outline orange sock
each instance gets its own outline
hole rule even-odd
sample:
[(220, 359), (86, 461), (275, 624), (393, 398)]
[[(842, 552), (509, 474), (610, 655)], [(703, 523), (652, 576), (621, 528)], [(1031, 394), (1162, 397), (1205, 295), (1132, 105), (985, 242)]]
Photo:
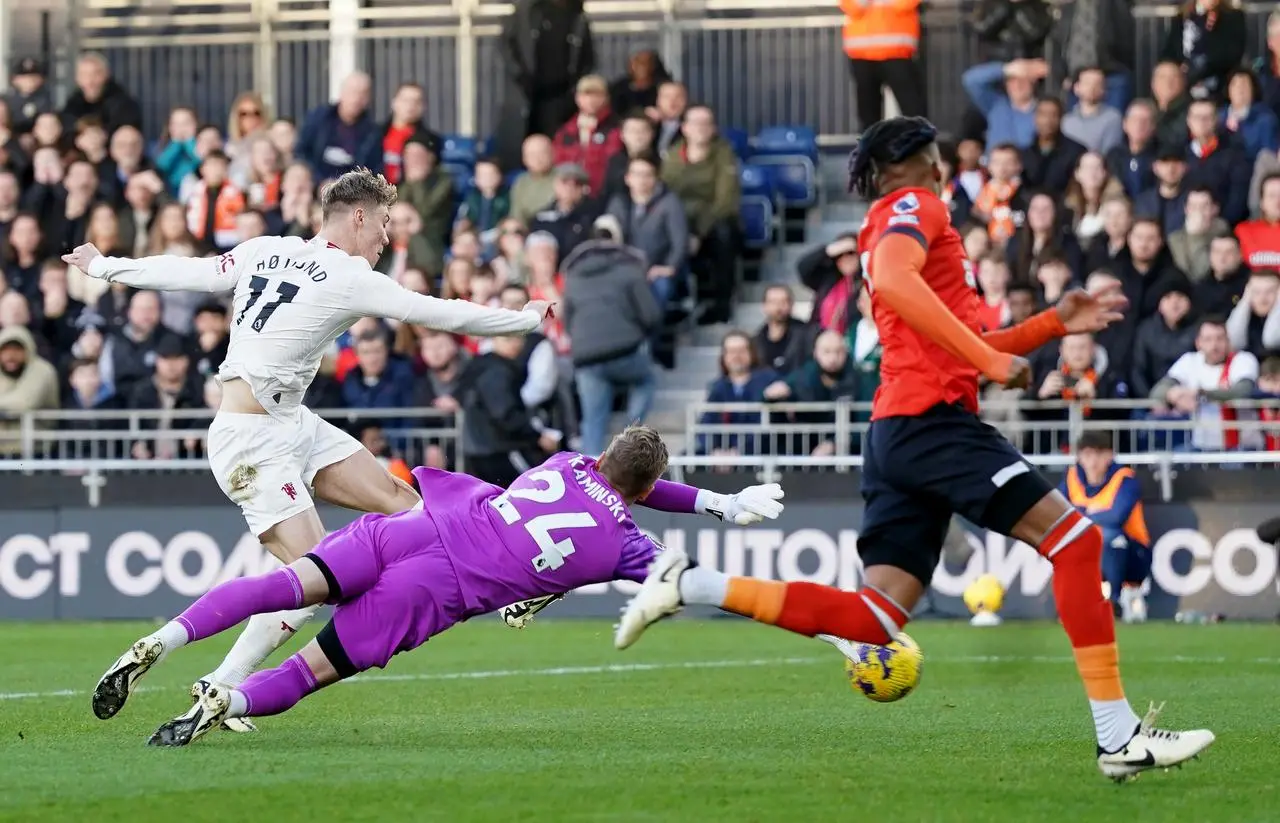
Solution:
[(787, 584), (776, 581), (769, 581), (746, 577), (730, 577), (727, 593), (721, 608), (766, 624), (776, 625), (783, 606)]
[(1124, 698), (1119, 669), (1113, 611), (1101, 592), (1101, 561), (1103, 538), (1098, 527), (1075, 511), (1071, 511), (1052, 528), (1039, 548), (1040, 553), (1050, 559), (1054, 567), (1053, 587), (1056, 605), (1064, 629), (1072, 645), (1078, 670), (1091, 700), (1118, 700)]

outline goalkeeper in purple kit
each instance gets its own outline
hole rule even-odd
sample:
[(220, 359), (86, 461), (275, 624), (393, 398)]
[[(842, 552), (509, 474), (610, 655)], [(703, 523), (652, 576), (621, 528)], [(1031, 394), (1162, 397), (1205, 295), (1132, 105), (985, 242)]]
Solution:
[(154, 746), (187, 746), (229, 718), (277, 715), (320, 688), (374, 667), (385, 667), (395, 654), (413, 649), (456, 624), (514, 603), (546, 601), (582, 586), (621, 579), (642, 582), (661, 547), (640, 531), (628, 508), (636, 503), (664, 511), (710, 514), (743, 526), (780, 515), (783, 508), (780, 486), (752, 486), (735, 495), (722, 495), (659, 479), (669, 463), (666, 447), (655, 430), (636, 425), (616, 437), (598, 461), (577, 453), (561, 453), (523, 474), (506, 491), (466, 475), (425, 468), (415, 469), (425, 508), (393, 515), (369, 514), (329, 536), (312, 551), (290, 565), (261, 576), (228, 581), (208, 592), (174, 620), (132, 645), (103, 676), (93, 694), (93, 712), (104, 720), (118, 713), (138, 679), (174, 649), (225, 631), (250, 616), (325, 602), (337, 604), (332, 621), (309, 644), (278, 667), (256, 673), (237, 688), (211, 687), (186, 713), (161, 725), (149, 741)]

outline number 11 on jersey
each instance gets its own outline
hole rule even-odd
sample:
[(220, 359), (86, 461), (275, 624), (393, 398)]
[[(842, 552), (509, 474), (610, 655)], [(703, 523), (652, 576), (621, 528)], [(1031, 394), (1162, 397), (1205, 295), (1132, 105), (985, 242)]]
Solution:
[[(533, 558), (532, 563), (535, 572), (540, 572), (559, 569), (576, 550), (571, 537), (565, 537), (557, 541), (550, 534), (552, 530), (591, 528), (598, 524), (588, 512), (549, 512), (530, 518), (524, 526), (540, 550), (540, 554)], [(538, 504), (550, 505), (559, 502), (567, 491), (562, 473), (547, 470), (534, 473), (529, 476), (530, 481), (547, 484), (542, 488), (526, 488), (512, 489), (490, 501), (491, 505), (507, 525), (515, 526), (522, 521), (524, 516), (516, 507), (513, 500), (523, 500)]]

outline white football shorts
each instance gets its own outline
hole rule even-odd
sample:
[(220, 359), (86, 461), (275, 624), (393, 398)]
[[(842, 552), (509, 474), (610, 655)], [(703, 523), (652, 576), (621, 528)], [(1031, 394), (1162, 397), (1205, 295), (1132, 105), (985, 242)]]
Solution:
[(217, 413), (209, 427), (207, 449), (211, 468), (220, 487), (230, 500), (240, 506), (251, 532), (258, 537), (275, 525), (314, 506), (310, 489), (315, 476), (321, 469), (345, 459), (364, 448), (355, 438), (303, 407), (299, 407), (293, 420), (282, 420), (266, 414)]

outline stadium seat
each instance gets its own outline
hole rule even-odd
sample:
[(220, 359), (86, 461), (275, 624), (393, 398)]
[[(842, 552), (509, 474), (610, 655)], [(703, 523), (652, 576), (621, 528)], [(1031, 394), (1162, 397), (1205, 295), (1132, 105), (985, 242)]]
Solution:
[(733, 147), (735, 154), (739, 160), (745, 161), (748, 157), (750, 149), (748, 133), (745, 130), (737, 128), (725, 128), (720, 131), (722, 137)]
[(774, 237), (775, 193), (771, 177), (763, 167), (745, 164), (741, 168), (740, 175), (742, 194), (740, 214), (744, 231), (744, 241), (747, 247), (757, 249), (771, 245)]
[(768, 167), (776, 189), (784, 205), (795, 207), (810, 207), (817, 203), (817, 176), (818, 148), (816, 134), (812, 128), (805, 126), (780, 126), (763, 129), (758, 135), (750, 154), (750, 161), (756, 165)]
[(441, 165), (453, 178), (455, 194), (459, 196), (471, 185), (475, 165), (477, 158), (477, 142), (474, 138), (455, 135), (445, 136), (440, 160)]

